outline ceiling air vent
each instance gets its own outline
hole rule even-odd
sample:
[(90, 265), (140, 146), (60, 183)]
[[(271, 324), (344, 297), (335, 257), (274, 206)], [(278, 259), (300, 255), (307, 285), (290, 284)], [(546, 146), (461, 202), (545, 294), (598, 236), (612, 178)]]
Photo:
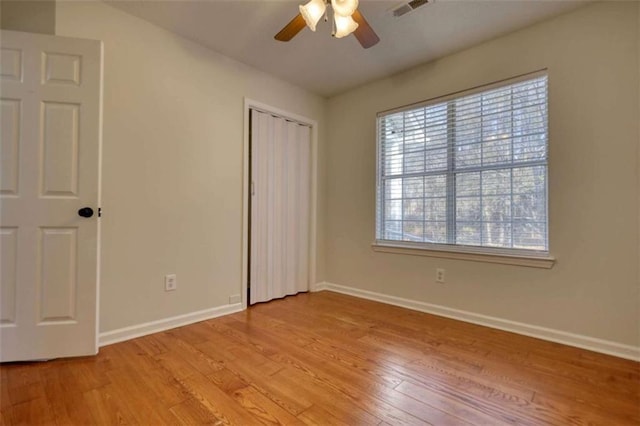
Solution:
[(394, 17), (399, 17), (411, 12), (421, 6), (434, 1), (435, 0), (413, 0), (401, 5), (396, 8), (392, 11)]

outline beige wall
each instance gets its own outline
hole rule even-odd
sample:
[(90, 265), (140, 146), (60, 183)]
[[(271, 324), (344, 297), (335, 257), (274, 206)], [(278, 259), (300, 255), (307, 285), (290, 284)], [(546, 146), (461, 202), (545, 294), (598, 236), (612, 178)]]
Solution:
[(55, 34), (55, 0), (46, 0), (42, 1), (30, 0), (2, 0), (0, 3), (0, 28), (9, 30), (50, 34)]
[[(640, 344), (639, 234), (638, 125), (638, 93), (628, 87), (639, 87), (640, 11), (635, 3), (595, 4), (392, 77), (362, 87), (330, 100), (325, 117), (325, 100), (102, 4), (91, 2), (57, 2), (57, 35), (99, 39), (105, 42), (104, 145), (103, 152), (103, 222), (101, 312), (101, 332), (227, 304), (229, 295), (240, 293), (241, 261), (242, 109), (243, 95), (320, 121), (319, 138), (318, 279), (349, 286), (632, 345)], [(550, 77), (550, 189), (551, 253), (559, 259), (554, 269), (546, 270), (372, 252), (375, 194), (375, 112), (459, 90), (546, 67)], [(162, 280), (165, 273), (178, 273), (178, 292), (164, 293)], [(435, 267), (447, 268), (447, 284), (434, 285)]]
[[(102, 263), (100, 302), (100, 328), (102, 332), (228, 304), (229, 296), (241, 292), (242, 226), (242, 195), (243, 97), (247, 97), (324, 123), (324, 99), (218, 54), (100, 2), (58, 2), (57, 6), (57, 35), (104, 40), (104, 87)], [(178, 291), (170, 293), (164, 292), (163, 276), (170, 273), (177, 273)], [(324, 129), (319, 128), (320, 156), (322, 161)], [(323, 279), (323, 259), (319, 257), (318, 278)], [(319, 237), (325, 233), (319, 222)], [(318, 253), (324, 252), (320, 238)], [(318, 209), (324, 209), (322, 198)]]
[[(400, 74), (363, 86), (328, 101), (327, 203), (326, 278), (328, 282), (435, 304), (476, 313), (635, 346), (640, 345), (640, 286), (638, 280), (639, 243), (638, 238), (638, 126), (639, 118), (638, 79), (638, 4), (634, 2), (611, 2), (594, 4)], [(550, 270), (374, 252), (369, 247), (374, 239), (376, 154), (375, 119), (377, 112), (545, 68), (549, 71), (550, 128), (550, 248), (558, 263)], [(446, 285), (434, 284), (436, 267), (446, 268)]]

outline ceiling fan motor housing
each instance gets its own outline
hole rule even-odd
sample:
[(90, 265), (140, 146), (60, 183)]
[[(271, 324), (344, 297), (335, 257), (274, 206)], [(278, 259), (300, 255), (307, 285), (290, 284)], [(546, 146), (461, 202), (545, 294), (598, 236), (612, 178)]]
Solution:
[(344, 17), (350, 16), (354, 13), (358, 6), (358, 0), (331, 0), (331, 3), (334, 13)]

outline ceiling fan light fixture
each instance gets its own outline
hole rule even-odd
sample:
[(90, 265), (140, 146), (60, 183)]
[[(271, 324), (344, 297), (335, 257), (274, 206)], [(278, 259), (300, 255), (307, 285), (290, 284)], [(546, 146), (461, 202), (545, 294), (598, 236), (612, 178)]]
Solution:
[(307, 25), (311, 30), (315, 32), (317, 23), (324, 14), (326, 10), (326, 4), (324, 0), (310, 0), (307, 4), (299, 6), (299, 11)]
[(335, 31), (334, 36), (337, 38), (341, 38), (346, 36), (352, 33), (358, 28), (359, 24), (350, 16), (341, 16), (335, 13), (334, 17), (335, 25)]
[[(325, 22), (328, 21), (328, 17), (329, 7), (332, 11), (332, 29), (331, 33), (333, 37), (342, 38), (350, 34), (353, 34), (362, 47), (367, 49), (377, 44), (381, 40), (358, 9), (358, 0), (304, 0), (308, 2), (303, 5), (299, 5), (299, 13), (274, 36), (274, 39), (283, 42), (288, 42), (306, 27), (315, 32), (316, 26), (323, 14)], [(431, 3), (435, 0), (412, 0), (412, 2), (426, 1)]]
[(354, 13), (358, 6), (358, 0), (331, 0), (331, 4), (334, 12), (334, 14), (338, 15), (342, 17), (350, 17)]

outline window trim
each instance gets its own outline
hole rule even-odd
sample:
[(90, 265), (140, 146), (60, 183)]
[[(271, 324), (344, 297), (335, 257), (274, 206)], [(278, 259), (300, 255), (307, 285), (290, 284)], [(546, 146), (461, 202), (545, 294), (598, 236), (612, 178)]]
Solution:
[[(536, 71), (492, 82), (488, 84), (482, 85), (394, 108), (378, 112), (376, 118), (376, 202), (374, 231), (375, 239), (371, 246), (373, 251), (387, 253), (414, 255), (512, 265), (550, 269), (555, 263), (556, 259), (551, 254), (551, 239), (549, 235), (549, 196), (548, 192), (549, 182), (548, 157), (546, 161), (547, 171), (546, 179), (547, 244), (547, 251), (537, 251), (533, 250), (460, 245), (448, 243), (419, 243), (407, 241), (383, 240), (378, 240), (379, 210), (381, 183), (380, 162), (382, 145), (379, 138), (380, 134), (380, 118), (398, 112), (427, 107), (431, 105), (447, 102), (453, 99), (488, 91), (508, 85), (545, 76), (549, 77), (548, 69), (544, 68)], [(549, 99), (547, 94), (547, 112)], [(547, 127), (547, 139), (549, 131)]]
[(537, 268), (548, 269), (552, 268), (556, 261), (555, 257), (542, 252), (523, 253), (522, 251), (516, 249), (512, 252), (505, 252), (504, 249), (496, 249), (489, 247), (460, 246), (444, 244), (416, 243), (385, 240), (383, 241), (377, 241), (371, 244), (372, 249), (376, 252), (423, 256), (459, 260), (464, 260), (499, 264), (532, 267)]

